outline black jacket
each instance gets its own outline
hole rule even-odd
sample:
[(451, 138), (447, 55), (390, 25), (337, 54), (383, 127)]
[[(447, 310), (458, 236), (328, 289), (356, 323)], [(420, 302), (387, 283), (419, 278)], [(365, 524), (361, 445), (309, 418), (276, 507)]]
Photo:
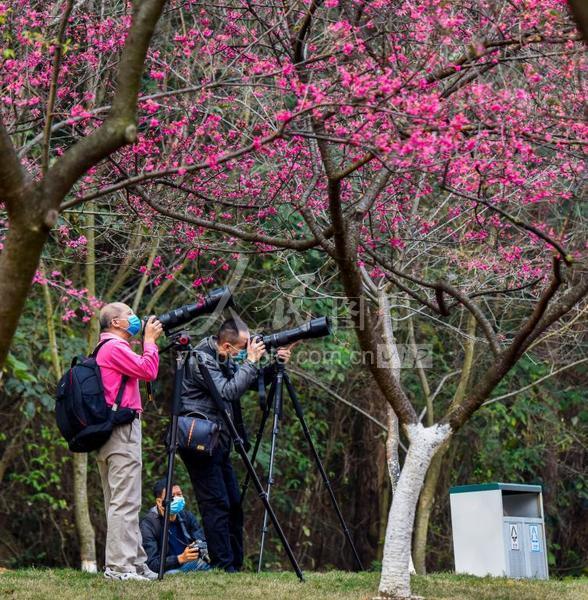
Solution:
[[(156, 507), (153, 507), (143, 518), (140, 523), (140, 529), (142, 537), (142, 544), (147, 556), (147, 565), (153, 571), (158, 573), (160, 565), (163, 518), (158, 512)], [(183, 534), (190, 542), (198, 540), (205, 541), (204, 533), (196, 518), (191, 512), (184, 510), (177, 515)], [(179, 568), (180, 566), (177, 556), (168, 554), (165, 561), (165, 571), (173, 569)]]
[[(246, 436), (241, 415), (240, 398), (248, 389), (257, 389), (260, 371), (256, 365), (247, 359), (241, 366), (237, 366), (234, 361), (229, 358), (223, 358), (218, 355), (215, 336), (211, 336), (202, 340), (195, 349), (204, 360), (207, 367), (224, 403), (224, 409), (228, 408), (241, 437), (246, 441)], [(192, 355), (188, 361), (182, 388), (180, 407), (180, 414), (187, 414), (193, 412), (201, 413), (210, 419), (215, 421), (221, 426), (221, 443), (226, 446), (230, 446), (230, 438), (222, 416), (214, 400), (207, 389), (199, 370), (196, 356)], [(271, 364), (262, 370), (264, 383), (269, 384), (275, 372), (275, 365)]]

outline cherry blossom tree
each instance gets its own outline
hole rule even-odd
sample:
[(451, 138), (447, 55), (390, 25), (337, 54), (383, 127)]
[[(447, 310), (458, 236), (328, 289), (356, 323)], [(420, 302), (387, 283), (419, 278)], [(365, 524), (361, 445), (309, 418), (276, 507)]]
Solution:
[[(75, 15), (81, 7), (70, 0), (47, 7), (45, 3), (14, 2), (1, 4), (0, 11), (5, 43), (2, 62), (2, 81), (3, 103), (0, 124), (0, 149), (3, 158), (0, 164), (0, 198), (8, 216), (8, 228), (0, 256), (0, 367), (3, 363), (37, 267), (43, 246), (51, 229), (57, 221), (61, 202), (80, 178), (97, 164), (121, 147), (136, 140), (136, 106), (147, 49), (164, 6), (164, 1), (134, 2), (133, 13), (120, 20), (118, 36), (112, 36), (101, 51), (121, 49), (115, 89), (106, 119), (98, 128), (66, 147), (52, 148), (55, 115), (59, 113), (61, 102), (71, 102), (71, 86), (80, 67), (87, 71), (89, 55), (100, 56), (97, 48), (87, 48), (85, 52), (70, 51), (68, 33), (69, 20), (79, 19), (84, 27), (92, 28), (85, 18)], [(30, 122), (38, 125), (41, 130), (35, 140), (40, 146), (36, 164), (19, 158), (14, 140), (26, 138)]]

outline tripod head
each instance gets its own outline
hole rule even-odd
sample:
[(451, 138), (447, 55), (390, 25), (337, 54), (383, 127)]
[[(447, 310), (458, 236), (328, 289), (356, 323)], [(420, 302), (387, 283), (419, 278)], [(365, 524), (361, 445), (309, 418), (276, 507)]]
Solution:
[(172, 349), (177, 352), (181, 352), (186, 351), (191, 349), (191, 340), (189, 332), (182, 330), (174, 333), (170, 335), (169, 339), (169, 343), (162, 349), (161, 348), (160, 354), (164, 353)]

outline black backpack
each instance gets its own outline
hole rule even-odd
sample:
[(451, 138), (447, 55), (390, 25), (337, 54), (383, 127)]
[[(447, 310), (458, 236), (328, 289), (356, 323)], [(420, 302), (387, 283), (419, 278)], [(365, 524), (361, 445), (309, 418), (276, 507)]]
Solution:
[(124, 375), (114, 403), (111, 408), (106, 404), (100, 370), (96, 358), (100, 348), (110, 340), (103, 340), (89, 357), (77, 357), (73, 359), (70, 369), (65, 372), (58, 384), (56, 394), (56, 419), (59, 430), (68, 443), (69, 449), (74, 452), (88, 452), (99, 449), (109, 438), (114, 426), (129, 423), (136, 417), (136, 411), (128, 408), (119, 408), (127, 381), (129, 376)]

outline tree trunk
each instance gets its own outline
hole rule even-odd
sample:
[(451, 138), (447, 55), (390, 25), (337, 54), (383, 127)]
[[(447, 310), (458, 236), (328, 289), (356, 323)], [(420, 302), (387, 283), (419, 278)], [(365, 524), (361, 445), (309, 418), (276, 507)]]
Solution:
[[(89, 516), (87, 488), (87, 453), (73, 453), (73, 479), (74, 517), (79, 540), (81, 565), (82, 571), (93, 573), (97, 572), (94, 530)], [(52, 367), (56, 381), (61, 377), (61, 367), (53, 314), (53, 305), (49, 288), (45, 283), (44, 293), (46, 320)], [(93, 272), (95, 255), (94, 250), (94, 230), (90, 228), (87, 235), (88, 243), (88, 250), (87, 269), (90, 262)], [(89, 294), (93, 295), (94, 286), (92, 282), (92, 288), (88, 287)], [(41, 261), (40, 270), (45, 274), (45, 267)], [(86, 278), (86, 285), (89, 279), (87, 271)], [(91, 218), (93, 226), (93, 214)]]
[[(353, 506), (349, 513), (353, 529), (354, 542), (364, 565), (368, 567), (374, 560), (381, 560), (381, 547), (384, 535), (380, 525), (383, 517), (384, 525), (388, 510), (389, 494), (388, 471), (385, 464), (385, 447), (380, 442), (382, 436), (378, 426), (358, 415), (354, 420), (352, 444), (354, 448), (360, 449), (360, 459), (352, 462), (354, 475), (354, 489)], [(365, 381), (366, 391), (361, 407), (379, 417), (384, 405), (380, 392), (375, 383)], [(348, 556), (347, 565), (352, 569), (356, 568), (352, 556)]]
[[(449, 446), (448, 442), (442, 446), (434, 456), (426, 476), (423, 488), (418, 503), (415, 523), (413, 556), (416, 572), (422, 575), (426, 574), (426, 556), (428, 529), (430, 518), (434, 504), (437, 486), (446, 452)], [(461, 404), (466, 394), (470, 379), (474, 360), (475, 342), (477, 323), (474, 315), (470, 313), (467, 325), (467, 339), (463, 364), (459, 382), (451, 404), (452, 407)], [(432, 400), (428, 404), (427, 415), (432, 421), (434, 417)], [(411, 343), (414, 344), (414, 331), (413, 329)]]
[[(388, 435), (386, 441), (386, 456), (387, 468), (391, 486), (391, 496), (393, 501), (401, 474), (401, 470), (399, 453), (400, 439), (400, 434), (397, 416), (390, 405), (387, 405), (387, 417)], [(409, 572), (411, 575), (415, 573), (415, 569), (413, 564), (412, 557), (409, 557)], [(386, 536), (384, 532), (384, 543), (385, 545)]]
[(417, 501), (424, 481), (427, 470), (434, 455), (441, 445), (451, 437), (451, 429), (446, 425), (436, 425), (426, 429), (420, 423), (407, 425), (405, 429), (410, 443), (402, 471), (393, 498), (388, 518), (381, 576), (379, 590), (380, 598), (391, 599), (407, 599), (411, 597), (409, 568), (412, 533)]
[(10, 344), (14, 334), (36, 271), (43, 246), (47, 238), (49, 229), (42, 225), (35, 225), (32, 221), (29, 226), (19, 225), (10, 226), (5, 241), (5, 245), (0, 255), (0, 378), (3, 374), (1, 369), (8, 354)]
[(572, 13), (585, 42), (588, 43), (588, 6), (584, 0), (568, 0)]
[[(73, 453), (73, 481), (75, 523), (79, 541), (81, 571), (95, 573), (97, 569), (95, 539), (95, 534), (89, 513), (87, 483), (87, 475), (88, 455), (84, 453)], [(95, 271), (95, 234), (94, 227), (95, 223), (94, 208), (93, 203), (88, 206), (88, 212), (86, 216), (86, 229), (87, 247), (85, 281), (89, 296), (95, 296), (96, 292)], [(88, 353), (92, 352), (98, 340), (98, 323), (96, 313), (91, 318), (89, 325), (87, 341)]]
[(435, 499), (437, 486), (441, 470), (448, 445), (444, 445), (435, 454), (426, 475), (422, 491), (419, 498), (414, 530), (414, 547), (412, 555), (416, 572), (421, 575), (426, 575), (426, 569), (427, 541), (429, 523)]
[[(389, 288), (385, 287), (377, 290), (379, 304), (383, 321), (383, 335), (386, 346), (386, 353), (383, 358), (387, 361), (395, 379), (400, 383), (401, 363), (392, 321), (390, 300), (387, 294)], [(387, 419), (388, 435), (386, 441), (386, 456), (392, 494), (393, 503), (401, 473), (399, 452), (400, 440), (400, 434), (398, 418), (391, 405), (387, 403)], [(409, 574), (414, 574), (414, 567), (411, 556), (409, 556)], [(386, 536), (384, 543), (386, 545)]]
[(85, 572), (96, 573), (97, 569), (95, 541), (95, 533), (91, 521), (89, 511), (87, 487), (87, 459), (88, 455), (85, 453), (73, 453), (73, 471), (74, 479), (73, 483), (74, 505), (74, 509), (76, 528), (78, 535), (80, 548), (81, 570)]
[(146, 267), (146, 270), (142, 277), (136, 292), (132, 305), (132, 310), (136, 313), (138, 309), (146, 286), (151, 275), (150, 272), (157, 254), (159, 243), (159, 238), (155, 235), (152, 242), (151, 249)]

